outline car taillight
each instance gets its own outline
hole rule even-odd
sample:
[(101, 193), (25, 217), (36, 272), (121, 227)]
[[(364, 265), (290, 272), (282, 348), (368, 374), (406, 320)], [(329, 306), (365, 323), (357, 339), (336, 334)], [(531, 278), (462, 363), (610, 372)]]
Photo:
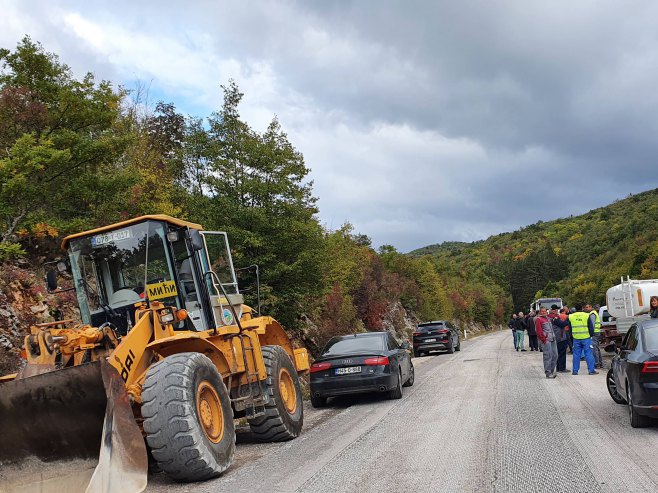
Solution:
[(644, 362), (643, 367), (641, 371), (643, 373), (658, 373), (658, 361), (646, 361), (648, 362)]
[(445, 329), (441, 329), (443, 330), (438, 330), (438, 333), (441, 334), (445, 334), (449, 332), (449, 330)]
[(422, 332), (413, 332), (413, 336), (418, 336), (422, 335)]
[(370, 358), (366, 358), (364, 362), (366, 364), (364, 365), (373, 366), (384, 366), (389, 364), (389, 358), (387, 357), (374, 357)]
[(310, 368), (310, 372), (313, 373), (327, 370), (327, 369), (331, 368), (331, 363), (327, 362), (321, 362), (317, 363), (313, 363)]

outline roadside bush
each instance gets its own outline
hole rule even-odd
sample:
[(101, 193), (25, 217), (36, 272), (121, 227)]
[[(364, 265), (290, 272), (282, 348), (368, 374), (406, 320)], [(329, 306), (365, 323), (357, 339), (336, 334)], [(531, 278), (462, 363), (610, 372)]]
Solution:
[(23, 249), (20, 244), (16, 243), (8, 242), (2, 242), (0, 245), (0, 262), (4, 262), (14, 260), (21, 257), (25, 256), (26, 253)]

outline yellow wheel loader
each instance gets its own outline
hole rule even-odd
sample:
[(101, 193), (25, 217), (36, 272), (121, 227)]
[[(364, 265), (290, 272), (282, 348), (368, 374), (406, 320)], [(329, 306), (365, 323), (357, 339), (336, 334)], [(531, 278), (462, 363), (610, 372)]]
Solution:
[(226, 233), (203, 230), (202, 226), (161, 215), (149, 215), (67, 237), (62, 244), (68, 256), (46, 275), (50, 291), (57, 291), (57, 269), (72, 280), (80, 311), (81, 324), (66, 320), (33, 326), (25, 339), (24, 352), (27, 363), (17, 374), (0, 377), (0, 492), (139, 492), (146, 487), (148, 465), (156, 466), (176, 481), (200, 481), (218, 476), (230, 466), (235, 452), (235, 418), (246, 418), (255, 437), (264, 441), (285, 441), (299, 436), (304, 419), (298, 374), (309, 370), (308, 355), (304, 348), (295, 348), (279, 323), (242, 303)]

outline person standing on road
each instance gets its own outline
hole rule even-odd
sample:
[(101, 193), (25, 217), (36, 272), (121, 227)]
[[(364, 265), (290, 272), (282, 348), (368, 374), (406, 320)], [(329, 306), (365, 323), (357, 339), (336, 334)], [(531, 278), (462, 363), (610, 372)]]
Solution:
[(650, 299), (650, 311), (649, 313), (651, 318), (658, 318), (658, 296), (651, 296)]
[[(571, 333), (570, 327), (568, 327), (564, 330), (567, 330), (567, 345), (569, 353), (573, 354), (573, 339)], [(560, 312), (560, 318), (562, 321), (567, 320), (570, 313), (569, 306), (564, 305)]]
[(539, 312), (539, 314), (534, 320), (536, 336), (542, 343), (543, 355), (543, 361), (546, 378), (556, 378), (557, 374), (556, 367), (557, 367), (558, 351), (556, 340), (551, 319), (548, 317), (546, 308), (542, 307)]
[(578, 302), (575, 306), (575, 312), (569, 315), (569, 322), (573, 339), (573, 351), (572, 374), (577, 375), (580, 368), (580, 358), (582, 353), (584, 353), (590, 375), (598, 374), (594, 366), (594, 358), (592, 352), (592, 336), (594, 333), (594, 325), (588, 313), (583, 312), (583, 305)]
[(517, 316), (516, 313), (512, 313), (512, 318), (508, 321), (507, 325), (512, 331), (514, 346), (515, 350), (517, 349), (516, 330), (516, 320)]
[(566, 369), (566, 359), (569, 337), (569, 322), (566, 314), (562, 313), (558, 315), (557, 310), (557, 306), (553, 309), (549, 315), (553, 324), (553, 329), (555, 336), (558, 354), (556, 369), (557, 373), (565, 373), (570, 371)]
[(529, 345), (531, 351), (538, 351), (538, 341), (536, 332), (535, 328), (534, 317), (535, 313), (531, 311), (526, 316), (525, 321), (528, 333)]
[(524, 316), (523, 311), (519, 312), (515, 322), (516, 332), (515, 330), (516, 344), (516, 351), (520, 351), (525, 352), (524, 345), (524, 333), (526, 329), (526, 325)]
[(548, 311), (548, 315), (546, 316), (552, 320), (558, 317), (558, 306), (556, 305), (552, 305), (550, 311)]
[(595, 364), (595, 368), (603, 368), (602, 359), (600, 348), (600, 339), (601, 323), (598, 311), (593, 309), (591, 303), (587, 303), (584, 308), (585, 310), (593, 320), (594, 326), (594, 332), (592, 336), (592, 343), (593, 353)]

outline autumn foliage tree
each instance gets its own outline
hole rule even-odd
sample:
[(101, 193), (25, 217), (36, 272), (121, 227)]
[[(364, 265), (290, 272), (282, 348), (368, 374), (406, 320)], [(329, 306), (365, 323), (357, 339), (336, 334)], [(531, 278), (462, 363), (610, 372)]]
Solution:
[(60, 62), (56, 55), (45, 52), (41, 46), (25, 37), (13, 53), (6, 49), (0, 50), (0, 113), (4, 122), (0, 128), (0, 144), (5, 151), (0, 159), (0, 218), (3, 224), (1, 239), (7, 240), (21, 223), (31, 224), (42, 220), (63, 223), (79, 218), (86, 222), (93, 223), (97, 198), (89, 190), (105, 191), (115, 178), (112, 173), (117, 156), (124, 150), (126, 141), (112, 129), (119, 115), (122, 92), (113, 89), (107, 81), (96, 82), (91, 73), (77, 80), (68, 66)]

